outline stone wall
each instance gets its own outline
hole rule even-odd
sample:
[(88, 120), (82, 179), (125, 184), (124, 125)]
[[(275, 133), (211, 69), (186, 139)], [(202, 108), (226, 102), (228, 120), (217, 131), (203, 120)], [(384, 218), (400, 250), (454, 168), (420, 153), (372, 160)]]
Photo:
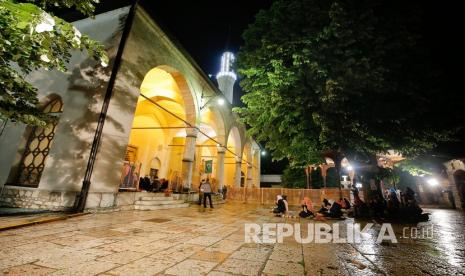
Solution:
[[(0, 207), (24, 208), (41, 210), (68, 211), (73, 207), (77, 192), (57, 191), (51, 191), (32, 188), (12, 186), (5, 186), (0, 196)], [(86, 211), (94, 212), (115, 211), (134, 210), (134, 203), (142, 196), (147, 196), (151, 194), (143, 192), (129, 192), (107, 193), (102, 193), (90, 192), (86, 202)], [(187, 195), (175, 194), (171, 196), (176, 200), (181, 199), (187, 201), (188, 199)], [(191, 201), (198, 201), (198, 194), (191, 194)]]
[(73, 205), (76, 197), (76, 192), (60, 191), (52, 191), (23, 187), (5, 186), (0, 197), (0, 206), (5, 207), (11, 207), (35, 209), (42, 209), (58, 211), (70, 209)]

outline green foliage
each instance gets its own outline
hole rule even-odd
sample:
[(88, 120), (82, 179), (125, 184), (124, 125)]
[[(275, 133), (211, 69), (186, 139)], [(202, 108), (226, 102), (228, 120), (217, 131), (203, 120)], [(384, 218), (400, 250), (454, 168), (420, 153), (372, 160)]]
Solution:
[(387, 183), (385, 183), (386, 188), (388, 185), (389, 184), (393, 186), (397, 185), (398, 182), (399, 184), (400, 179), (400, 175), (398, 170), (395, 167), (394, 169), (388, 168), (379, 168), (379, 170), (376, 176), (376, 179), (379, 180), (387, 181)]
[(431, 164), (429, 164), (423, 160), (415, 159), (411, 159), (407, 160), (404, 160), (396, 164), (395, 166), (402, 171), (406, 172), (413, 176), (420, 176), (431, 175), (433, 174), (433, 170), (431, 166)]
[(37, 91), (25, 78), (29, 72), (39, 69), (66, 71), (66, 63), (70, 60), (72, 50), (87, 50), (88, 55), (101, 62), (102, 66), (107, 66), (108, 58), (102, 45), (79, 32), (73, 25), (43, 10), (51, 6), (58, 7), (74, 7), (88, 16), (93, 12), (95, 0), (75, 0), (53, 1), (48, 0), (26, 1), (30, 3), (18, 3), (21, 1), (0, 0), (0, 85), (2, 89), (0, 96), (0, 119), (7, 119), (24, 123), (30, 125), (44, 125), (51, 118), (43, 114), (38, 106)]
[(243, 34), (245, 46), (241, 48), (236, 65), (239, 73), (242, 77), (241, 85), (246, 93), (241, 99), (247, 107), (234, 109), (249, 127), (248, 132), (259, 141), (266, 143), (266, 147), (271, 150), (274, 158), (278, 160), (288, 158), (292, 165), (304, 165), (321, 162), (320, 152), (327, 150), (345, 153), (349, 151), (367, 154), (374, 154), (393, 149), (407, 156), (414, 156), (434, 147), (438, 142), (448, 140), (458, 127), (445, 124), (438, 115), (434, 100), (441, 97), (441, 87), (437, 81), (437, 72), (432, 64), (420, 34), (421, 27), (419, 10), (415, 3), (374, 0), (355, 1), (325, 0), (276, 0), (270, 8), (257, 14), (256, 19)]
[(283, 172), (282, 179), (282, 183), (284, 187), (289, 188), (305, 188), (307, 187), (306, 180), (306, 176), (304, 168), (288, 166)]
[(332, 167), (328, 169), (326, 173), (326, 187), (331, 188), (340, 187), (340, 178), (335, 168), (333, 167)]

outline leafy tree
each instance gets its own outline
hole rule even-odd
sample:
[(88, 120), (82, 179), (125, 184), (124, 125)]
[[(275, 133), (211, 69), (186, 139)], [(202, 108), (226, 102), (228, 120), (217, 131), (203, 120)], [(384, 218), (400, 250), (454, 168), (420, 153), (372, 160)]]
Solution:
[(30, 0), (24, 1), (0, 0), (0, 84), (1, 88), (0, 97), (0, 119), (20, 122), (30, 125), (44, 125), (51, 118), (41, 112), (38, 106), (37, 89), (25, 79), (28, 73), (41, 68), (48, 70), (56, 69), (62, 71), (66, 71), (66, 63), (70, 60), (72, 50), (87, 50), (88, 55), (101, 62), (101, 66), (107, 66), (108, 58), (101, 44), (80, 33), (73, 25), (45, 10), (64, 8), (75, 8), (85, 15), (91, 15), (94, 10), (94, 4), (99, 0), (64, 0), (60, 1), (50, 0)]
[(288, 166), (283, 172), (282, 179), (282, 183), (284, 187), (289, 188), (306, 188), (307, 186), (306, 181), (306, 177), (305, 173), (304, 168), (294, 167)]
[(236, 66), (243, 79), (240, 83), (246, 94), (241, 98), (246, 107), (234, 109), (250, 127), (248, 131), (271, 150), (275, 159), (289, 158), (291, 164), (300, 165), (315, 163), (325, 151), (333, 153), (333, 159), (337, 166), (342, 155), (349, 156), (359, 154), (371, 155), (393, 149), (407, 156), (414, 156), (432, 148), (440, 142), (449, 140), (458, 128), (455, 120), (446, 121), (442, 120), (445, 111), (456, 112), (437, 105), (446, 92), (441, 77), (441, 71), (432, 64), (428, 49), (422, 36), (421, 7), (414, 2), (371, 0), (276, 0), (269, 9), (259, 12), (254, 23), (250, 25), (243, 35), (245, 42), (238, 55)]

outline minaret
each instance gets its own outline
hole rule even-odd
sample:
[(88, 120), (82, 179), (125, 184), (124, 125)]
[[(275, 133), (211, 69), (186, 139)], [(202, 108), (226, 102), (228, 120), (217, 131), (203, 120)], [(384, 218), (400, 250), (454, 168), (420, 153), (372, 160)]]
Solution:
[(221, 59), (221, 66), (220, 71), (217, 75), (217, 79), (219, 88), (224, 95), (227, 100), (231, 105), (233, 102), (233, 89), (237, 76), (231, 68), (235, 58), (232, 52), (224, 52)]

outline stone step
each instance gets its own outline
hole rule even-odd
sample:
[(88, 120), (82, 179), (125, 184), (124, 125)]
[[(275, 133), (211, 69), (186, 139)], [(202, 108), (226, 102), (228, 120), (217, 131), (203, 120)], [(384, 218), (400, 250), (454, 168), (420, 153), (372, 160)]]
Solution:
[(164, 201), (169, 200), (173, 200), (175, 199), (171, 196), (167, 197), (163, 196), (143, 196), (138, 198), (140, 199), (139, 200), (157, 201)]
[(182, 200), (147, 200), (143, 200), (141, 201), (136, 201), (135, 204), (136, 205), (154, 206), (159, 205), (164, 205), (177, 204), (181, 204), (185, 202)]
[(167, 205), (149, 206), (139, 205), (135, 205), (135, 210), (159, 210), (163, 209), (180, 208), (184, 208), (189, 207), (189, 204), (187, 203), (184, 203), (180, 204), (173, 204)]

